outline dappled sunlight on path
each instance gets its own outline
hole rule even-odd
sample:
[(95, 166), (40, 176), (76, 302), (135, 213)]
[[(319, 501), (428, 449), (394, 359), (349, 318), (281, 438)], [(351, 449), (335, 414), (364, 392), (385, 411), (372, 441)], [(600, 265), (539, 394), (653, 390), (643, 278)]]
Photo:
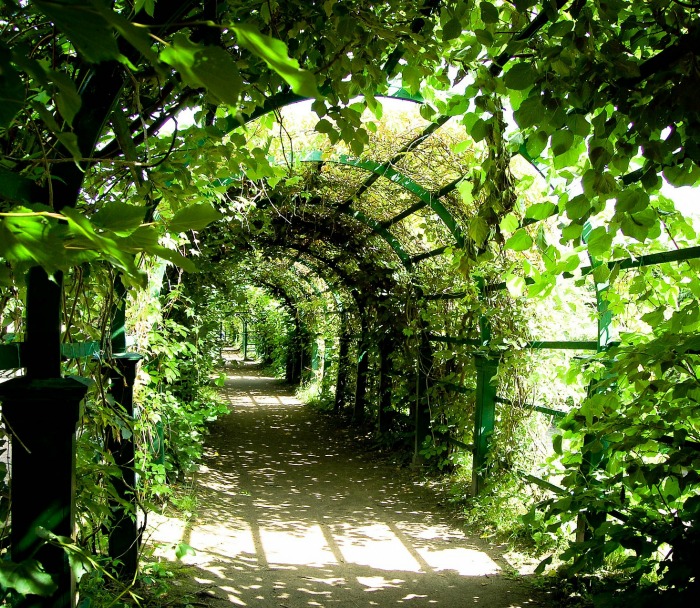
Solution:
[(503, 576), (502, 567), (479, 546), (447, 522), (435, 508), (426, 490), (407, 481), (405, 473), (386, 463), (353, 452), (340, 434), (329, 430), (325, 423), (291, 396), (291, 389), (281, 382), (258, 375), (252, 367), (231, 374), (223, 391), (233, 410), (213, 427), (202, 468), (196, 479), (199, 506), (195, 521), (157, 520), (151, 542), (162, 543), (159, 553), (172, 558), (172, 545), (184, 541), (197, 551), (183, 560), (192, 565), (206, 605), (276, 606), (289, 608), (339, 606), (386, 606), (390, 605), (515, 607), (538, 606), (524, 582)]

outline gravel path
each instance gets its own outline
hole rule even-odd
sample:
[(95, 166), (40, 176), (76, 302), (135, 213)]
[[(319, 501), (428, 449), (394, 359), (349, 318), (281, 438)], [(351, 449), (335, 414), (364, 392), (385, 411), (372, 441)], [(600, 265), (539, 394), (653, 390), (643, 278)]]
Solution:
[(231, 372), (223, 392), (231, 406), (231, 413), (216, 422), (208, 439), (204, 463), (196, 479), (198, 502), (197, 516), (187, 523), (177, 520), (160, 520), (151, 540), (171, 545), (182, 541), (194, 547), (197, 554), (183, 558), (194, 573), (200, 605), (219, 607), (230, 605), (293, 608), (307, 607), (424, 606), (503, 608), (543, 606), (523, 580), (502, 574), (505, 564), (479, 540), (465, 536), (438, 507), (435, 497), (395, 466), (353, 451), (349, 441), (295, 399), (288, 385), (264, 376), (251, 365)]

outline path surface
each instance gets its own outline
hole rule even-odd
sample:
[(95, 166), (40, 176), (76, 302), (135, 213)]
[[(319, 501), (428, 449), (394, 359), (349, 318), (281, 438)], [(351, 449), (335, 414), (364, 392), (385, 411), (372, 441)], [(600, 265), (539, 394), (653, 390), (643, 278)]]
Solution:
[(173, 544), (173, 538), (192, 545), (197, 554), (183, 559), (192, 566), (201, 589), (197, 595), (208, 606), (310, 607), (423, 606), (502, 608), (541, 606), (523, 581), (502, 575), (505, 564), (484, 550), (484, 545), (463, 535), (436, 506), (436, 498), (394, 466), (355, 452), (341, 433), (331, 431), (319, 416), (301, 405), (286, 384), (264, 377), (251, 366), (230, 373), (223, 393), (231, 404), (231, 414), (219, 419), (208, 438), (204, 463), (197, 477), (198, 510), (192, 521), (161, 520), (151, 541)]

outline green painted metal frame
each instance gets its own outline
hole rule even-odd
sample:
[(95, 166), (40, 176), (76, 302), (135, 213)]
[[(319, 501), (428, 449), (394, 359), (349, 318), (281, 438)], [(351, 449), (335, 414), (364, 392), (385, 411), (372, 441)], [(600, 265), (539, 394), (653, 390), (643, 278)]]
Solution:
[[(305, 157), (301, 162), (328, 162), (362, 169), (384, 178), (398, 185), (419, 198), (420, 202), (390, 220), (378, 224), (387, 229), (392, 225), (427, 206), (435, 212), (449, 230), (455, 240), (456, 246), (461, 247), (464, 243), (464, 237), (461, 229), (451, 214), (438, 198), (443, 194), (434, 194), (387, 163), (380, 163), (370, 160), (364, 160), (346, 155), (341, 155), (336, 158), (323, 159), (321, 151), (314, 151)], [(452, 187), (458, 182), (453, 182)]]
[(403, 248), (398, 239), (388, 230), (375, 220), (369, 217), (361, 211), (353, 209), (348, 209), (345, 213), (366, 225), (378, 235), (383, 238), (396, 254), (404, 267), (409, 271), (412, 267), (412, 263), (411, 258)]
[[(101, 350), (100, 342), (94, 341), (89, 342), (73, 343), (63, 343), (60, 347), (62, 359), (79, 359), (90, 358), (98, 354)], [(23, 360), (22, 351), (24, 347), (24, 343), (17, 342), (0, 346), (0, 370), (20, 369), (25, 367)]]

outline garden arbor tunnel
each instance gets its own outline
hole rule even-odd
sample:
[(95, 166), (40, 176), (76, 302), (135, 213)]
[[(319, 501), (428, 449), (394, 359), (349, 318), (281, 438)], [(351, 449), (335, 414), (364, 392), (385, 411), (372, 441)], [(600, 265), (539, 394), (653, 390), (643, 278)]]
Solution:
[[(138, 18), (163, 48), (162, 56), (131, 22), (95, 5), (99, 45), (83, 26), (82, 3), (37, 2), (29, 30), (42, 33), (36, 49), (50, 42), (51, 74), (21, 60), (23, 51), (2, 52), (0, 74), (21, 98), (25, 79), (60, 99), (52, 109), (26, 104), (52, 146), (39, 151), (33, 134), (20, 162), (2, 166), (2, 199), (20, 207), (42, 203), (41, 221), (60, 221), (51, 238), (68, 226), (82, 248), (101, 253), (110, 266), (112, 310), (100, 320), (98, 342), (70, 343), (62, 333), (62, 279), (46, 253), (34, 260), (27, 284), (25, 342), (0, 346), (2, 369), (26, 368), (27, 375), (2, 384), (3, 416), (13, 429), (12, 559), (17, 562), (35, 557), (60, 580), (56, 607), (73, 604), (72, 575), (62, 549), (36, 536), (37, 525), (66, 538), (72, 534), (75, 432), (85, 385), (63, 375), (62, 359), (98, 360), (123, 420), (134, 419), (132, 390), (140, 355), (127, 350), (129, 281), (139, 274), (132, 256), (143, 250), (185, 264), (178, 252), (162, 247), (150, 228), (170, 190), (211, 200), (224, 217), (180, 244), (205, 262), (200, 273), (183, 276), (179, 287), (192, 291), (225, 284), (224, 296), (239, 294), (242, 285), (258, 285), (283, 303), (291, 318), (286, 377), (295, 383), (317, 373), (323, 391), (333, 392), (333, 409), (388, 436), (410, 437), (414, 463), (459, 451), (470, 454), (474, 494), (486, 483), (497, 424), (514, 409), (559, 417), (563, 412), (525, 398), (509, 380), (519, 353), (532, 350), (603, 351), (609, 346), (610, 312), (605, 295), (609, 277), (626, 269), (698, 258), (698, 247), (646, 255), (647, 217), (635, 211), (638, 200), (625, 199), (621, 232), (643, 243), (606, 260), (579, 260), (579, 250), (556, 253), (550, 243), (559, 239), (558, 214), (571, 220), (564, 243), (613, 240), (603, 226), (585, 220), (616, 186), (659, 180), (662, 169), (681, 182), (697, 178), (696, 112), (682, 95), (674, 106), (671, 85), (655, 96), (655, 89), (678, 77), (674, 66), (697, 46), (697, 24), (639, 45), (659, 52), (655, 57), (628, 55), (640, 69), (606, 83), (607, 68), (589, 74), (606, 93), (568, 94), (549, 100), (551, 77), (571, 68), (549, 49), (535, 61), (522, 62), (540, 29), (556, 25), (555, 44), (587, 19), (587, 3), (575, 2), (559, 19), (564, 0), (501, 21), (511, 4), (455, 3), (467, 13), (451, 16), (434, 1), (398, 7), (407, 20), (376, 27), (374, 37), (343, 40), (344, 32), (359, 36), (344, 14), (336, 22), (339, 46), (316, 57), (306, 36), (314, 27), (287, 23), (290, 48), (317, 70), (324, 114), (304, 134), (300, 114), (285, 116), (284, 106), (301, 99), (279, 74), (301, 78), (284, 50), (271, 70), (270, 55), (246, 39), (246, 27), (225, 35), (212, 25), (227, 10), (231, 25), (251, 16), (243, 3), (158, 2)], [(584, 280), (591, 275), (582, 293), (592, 306), (591, 325), (563, 335), (514, 327), (524, 319), (519, 298), (528, 289), (548, 293), (560, 277)], [(102, 439), (122, 472), (108, 549), (130, 578), (137, 568), (138, 538), (133, 508), (134, 444), (112, 429)], [(400, 75), (417, 89), (433, 70), (456, 86), (463, 76), (447, 72), (447, 64), (475, 71), (471, 92), (443, 102), (438, 82), (423, 117), (409, 109), (396, 127), (381, 119), (375, 97)], [(585, 210), (567, 193), (554, 202), (533, 192), (546, 189), (521, 160), (535, 149), (564, 169), (577, 164), (567, 153), (588, 145), (593, 182), (583, 179)], [(134, 185), (123, 193), (143, 197), (146, 223), (125, 237), (108, 231), (95, 213), (97, 231), (74, 208), (82, 206), (92, 218), (93, 204), (123, 178), (131, 171)], [(158, 142), (161, 160), (146, 164), (157, 195), (152, 195), (136, 152), (188, 103), (204, 108), (199, 140)], [(233, 96), (219, 73), (209, 80), (175, 53), (189, 44), (240, 79)], [(123, 173), (84, 194), (85, 170), (122, 154)], [(521, 105), (519, 139), (509, 144), (500, 100), (507, 88)], [(248, 121), (278, 119), (278, 138), (242, 130), (240, 117), (221, 110), (241, 102)], [(480, 33), (448, 60), (435, 51), (470, 31), (473, 11)], [(587, 440), (582, 472), (603, 461), (601, 443)], [(187, 190), (188, 172), (205, 172), (209, 181), (197, 194)], [(642, 121), (626, 95), (645, 87)], [(617, 178), (605, 168), (621, 150), (628, 156)], [(650, 154), (646, 155), (643, 128), (625, 140), (624, 130), (649, 123)], [(592, 101), (597, 96), (620, 111), (620, 123)], [(626, 172), (635, 150), (645, 150), (644, 166)], [(239, 154), (229, 163), (199, 162), (209, 155)], [(123, 66), (144, 67), (141, 83), (127, 77)], [(56, 67), (57, 34), (69, 60)], [(318, 3), (292, 3), (299, 12), (319, 10)], [(1, 118), (10, 125), (21, 110), (13, 106)], [(358, 92), (366, 97), (359, 112), (351, 107)], [(530, 480), (558, 493), (559, 488), (530, 476)], [(399, 90), (405, 104), (422, 100)], [(346, 3), (330, 3), (323, 10), (343, 10)], [(626, 20), (646, 33), (644, 20)], [(71, 268), (82, 274), (88, 256)], [(619, 139), (619, 150), (599, 143)], [(37, 157), (47, 162), (32, 175)], [(668, 141), (658, 133), (672, 125)], [(377, 120), (360, 116), (369, 107)], [(216, 150), (211, 140), (226, 141)]]
[[(329, 294), (342, 323), (338, 326), (337, 347), (340, 355), (335, 362), (336, 409), (343, 409), (349, 374), (355, 389), (349, 400), (354, 420), (365, 420), (370, 357), (369, 343), (378, 345), (373, 363), (378, 381), (372, 393), (376, 426), (384, 432), (392, 415), (392, 357), (406, 340), (415, 342), (414, 389), (405, 404), (414, 433), (414, 460), (420, 460), (424, 441), (431, 432), (430, 389), (439, 385), (442, 391), (477, 395), (482, 404), (476, 410), (472, 445), (448, 434), (439, 440), (452, 447), (475, 451), (474, 492), (480, 488), (489, 435), (493, 432), (495, 394), (486, 396), (497, 366), (495, 361), (481, 356), (480, 350), (488, 348), (491, 335), (486, 313), (474, 316), (472, 326), (464, 325), (454, 334), (447, 325), (436, 327), (421, 312), (428, 302), (446, 302), (465, 299), (470, 291), (484, 300), (487, 294), (504, 290), (502, 282), (490, 286), (482, 281), (456, 289), (454, 251), (464, 251), (466, 241), (474, 258), (480, 254), (476, 239), (465, 239), (469, 220), (457, 188), (465, 182), (464, 166), (446, 168), (445, 159), (455, 141), (439, 142), (436, 150), (428, 142), (448, 120), (444, 119), (416, 129), (397, 146), (379, 152), (385, 157), (380, 161), (317, 150), (297, 152), (297, 171), (305, 171), (303, 187), (286, 192), (280, 188), (258, 204), (258, 223), (268, 227), (259, 231), (218, 226), (211, 229), (223, 250), (256, 252), (255, 271), (247, 278), (280, 297), (295, 318), (295, 337), (289, 360), (303, 361), (303, 353), (318, 349), (316, 344), (299, 344), (300, 335), (308, 340), (318, 332), (301, 330), (297, 300), (317, 299), (327, 315)], [(445, 344), (472, 347), (477, 381), (471, 389), (454, 382), (455, 369), (439, 370), (432, 353)], [(421, 263), (442, 258), (436, 273), (448, 276), (443, 288), (429, 293), (420, 272)], [(598, 340), (571, 341), (532, 342), (538, 348), (598, 349)], [(407, 173), (420, 176), (427, 166), (430, 185), (425, 187)], [(288, 365), (288, 380), (299, 381), (300, 369), (294, 364)], [(338, 167), (329, 177), (323, 173), (331, 166)], [(330, 371), (322, 366), (325, 385)], [(261, 262), (268, 278), (260, 279)], [(295, 285), (292, 289), (279, 286), (285, 281)], [(353, 342), (353, 357), (348, 358), (349, 344)], [(217, 253), (215, 259), (222, 261), (226, 253)], [(290, 165), (295, 158), (284, 158)]]
[[(472, 492), (478, 493), (486, 480), (490, 440), (496, 429), (497, 407), (510, 407), (513, 401), (498, 393), (496, 378), (504, 346), (491, 343), (493, 314), (509, 296), (509, 260), (493, 261), (474, 232), (480, 213), (466, 203), (464, 190), (470, 163), (481, 162), (472, 150), (455, 154), (455, 137), (413, 115), (420, 128), (408, 129), (409, 135), (389, 132), (374, 148), (378, 161), (315, 148), (281, 160), (293, 168), (291, 187), (283, 184), (262, 196), (242, 216), (216, 222), (200, 233), (199, 249), (213, 264), (213, 269), (184, 277), (184, 283), (192, 282), (200, 289), (222, 282), (228, 272), (238, 284), (257, 285), (283, 303), (293, 321), (287, 348), (286, 378), (293, 383), (317, 376), (323, 391), (333, 392), (333, 407), (338, 414), (347, 413), (356, 424), (372, 424), (379, 434), (410, 433), (414, 463), (419, 463), (428, 455), (444, 455), (456, 450), (472, 454)], [(115, 396), (131, 416), (130, 391), (139, 357), (125, 351), (125, 305), (115, 305), (111, 347), (117, 363), (113, 376), (115, 391), (125, 378), (127, 389)], [(601, 351), (606, 348), (609, 317), (599, 296), (598, 327), (589, 339), (538, 336), (519, 345), (527, 348)], [(123, 518), (124, 523), (112, 537), (110, 551), (124, 561), (126, 573), (136, 569), (138, 531), (134, 522)], [(114, 443), (115, 461), (124, 468), (124, 497), (129, 495), (133, 449), (123, 441)], [(628, 266), (692, 258), (698, 251), (692, 250), (629, 260)], [(243, 178), (218, 179), (231, 199), (243, 196), (250, 185)], [(66, 476), (45, 480), (67, 509), (71, 505)], [(445, 403), (469, 413), (470, 420), (457, 426), (446, 424)], [(62, 356), (85, 357), (100, 345), (64, 347)], [(524, 220), (521, 225), (536, 224), (556, 212), (555, 205), (544, 203), (546, 213)], [(492, 262), (492, 275), (469, 274), (484, 258)], [(19, 367), (19, 351), (4, 350), (5, 367)], [(78, 404), (81, 388), (68, 385), (66, 403)], [(531, 408), (558, 418), (563, 412), (532, 404)], [(127, 296), (118, 281), (116, 295)], [(583, 275), (598, 266), (594, 259)], [(72, 448), (69, 442), (62, 447), (68, 454)]]

